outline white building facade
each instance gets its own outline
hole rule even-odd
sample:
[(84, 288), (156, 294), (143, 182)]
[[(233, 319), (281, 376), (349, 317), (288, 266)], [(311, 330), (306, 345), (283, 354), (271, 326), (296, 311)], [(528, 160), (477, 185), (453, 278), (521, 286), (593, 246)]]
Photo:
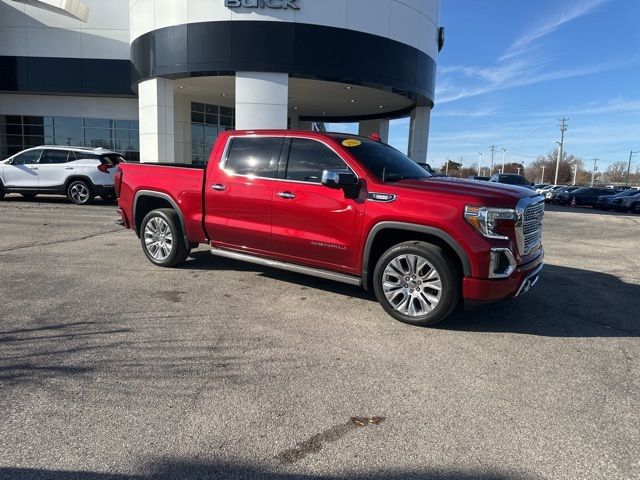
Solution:
[(409, 154), (414, 160), (425, 162), (430, 114), (434, 99), (435, 59), (444, 39), (439, 23), (439, 0), (23, 0), (0, 0), (0, 158), (4, 158), (20, 149), (45, 143), (103, 146), (123, 152), (131, 160), (189, 163), (204, 163), (219, 131), (230, 129), (310, 129), (315, 122), (359, 122), (361, 134), (379, 133), (387, 138), (390, 119), (411, 116)]

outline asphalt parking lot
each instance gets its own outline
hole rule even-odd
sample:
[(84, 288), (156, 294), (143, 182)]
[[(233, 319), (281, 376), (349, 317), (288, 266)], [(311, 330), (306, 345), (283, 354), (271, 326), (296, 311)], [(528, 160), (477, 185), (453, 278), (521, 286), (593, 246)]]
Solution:
[(201, 248), (182, 269), (156, 269), (145, 258), (134, 234), (115, 225), (115, 206), (98, 203), (81, 208), (55, 197), (27, 201), (11, 194), (0, 206), (0, 479), (277, 479), (540, 479), (640, 479), (640, 217), (550, 206), (546, 216), (545, 245), (548, 261), (539, 285), (526, 296), (471, 313), (461, 311), (437, 329), (414, 328), (391, 320), (371, 297), (357, 288), (212, 257)]

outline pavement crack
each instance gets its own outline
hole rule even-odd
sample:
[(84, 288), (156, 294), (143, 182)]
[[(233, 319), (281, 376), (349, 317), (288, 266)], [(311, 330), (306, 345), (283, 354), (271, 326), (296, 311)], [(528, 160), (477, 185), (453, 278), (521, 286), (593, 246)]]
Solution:
[(105, 235), (122, 231), (122, 228), (119, 228), (88, 235), (76, 238), (58, 240), (49, 242), (39, 243), (27, 245), (21, 245), (0, 250), (0, 254), (24, 249), (68, 243), (76, 242), (85, 240)]

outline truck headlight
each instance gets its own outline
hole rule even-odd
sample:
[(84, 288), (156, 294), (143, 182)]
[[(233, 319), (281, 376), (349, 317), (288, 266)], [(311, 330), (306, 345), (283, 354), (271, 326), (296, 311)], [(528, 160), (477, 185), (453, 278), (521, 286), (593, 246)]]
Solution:
[(501, 220), (510, 221), (517, 221), (516, 213), (514, 209), (497, 208), (487, 207), (465, 206), (464, 216), (467, 221), (482, 234), (488, 238), (508, 240), (509, 237), (498, 232), (497, 229)]

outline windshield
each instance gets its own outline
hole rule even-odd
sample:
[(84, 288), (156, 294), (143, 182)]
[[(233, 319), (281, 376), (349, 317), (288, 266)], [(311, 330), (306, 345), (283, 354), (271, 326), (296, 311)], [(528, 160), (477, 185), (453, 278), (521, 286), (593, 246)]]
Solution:
[(410, 179), (422, 179), (432, 177), (426, 170), (397, 150), (390, 146), (380, 142), (363, 138), (346, 135), (331, 135), (336, 140), (348, 151), (371, 173), (381, 180), (388, 182)]
[(500, 183), (515, 185), (529, 185), (529, 182), (523, 177), (515, 175), (511, 176), (503, 176), (499, 179)]

